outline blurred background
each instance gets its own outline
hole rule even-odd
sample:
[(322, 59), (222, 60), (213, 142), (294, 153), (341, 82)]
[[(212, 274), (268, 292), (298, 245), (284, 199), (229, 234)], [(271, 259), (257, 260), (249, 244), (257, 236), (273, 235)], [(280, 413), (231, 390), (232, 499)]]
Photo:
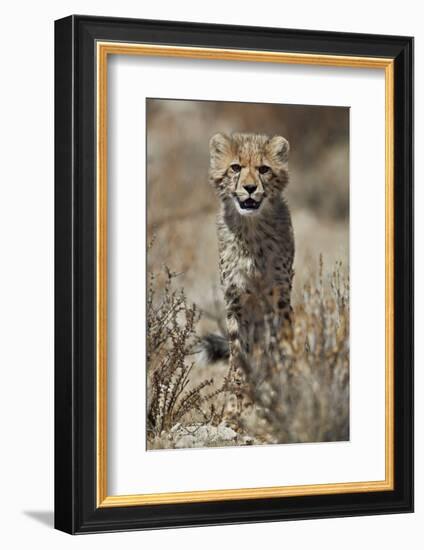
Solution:
[[(209, 139), (215, 132), (246, 132), (284, 135), (290, 142), (289, 170), (290, 180), (286, 196), (292, 215), (296, 247), (293, 305), (301, 300), (301, 289), (317, 271), (320, 253), (329, 272), (337, 261), (341, 261), (344, 269), (348, 270), (349, 254), (349, 108), (341, 107), (260, 104), (179, 100), (147, 99), (147, 218), (149, 239), (155, 234), (155, 243), (148, 253), (149, 271), (160, 271), (165, 263), (172, 271), (181, 273), (177, 281), (185, 290), (188, 298), (203, 310), (210, 311), (216, 303), (222, 303), (219, 286), (218, 257), (215, 218), (219, 203), (212, 188), (208, 183)], [(207, 317), (201, 322), (207, 323)]]

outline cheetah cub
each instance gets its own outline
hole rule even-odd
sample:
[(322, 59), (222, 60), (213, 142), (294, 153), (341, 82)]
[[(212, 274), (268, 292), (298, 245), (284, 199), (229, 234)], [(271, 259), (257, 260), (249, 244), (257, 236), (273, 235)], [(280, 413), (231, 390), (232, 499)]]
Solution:
[(271, 322), (274, 329), (271, 333), (277, 334), (291, 324), (291, 294), (293, 275), (294, 239), (290, 213), (282, 194), (288, 182), (288, 163), (289, 143), (284, 137), (237, 133), (229, 136), (219, 132), (211, 138), (209, 179), (216, 191), (221, 203), (217, 222), (221, 285), (224, 293), (227, 319), (228, 343), (217, 337), (208, 337), (209, 358), (216, 359), (225, 355), (230, 358), (230, 372), (245, 371), (250, 351), (259, 347), (263, 350), (270, 349), (272, 338), (269, 328)]

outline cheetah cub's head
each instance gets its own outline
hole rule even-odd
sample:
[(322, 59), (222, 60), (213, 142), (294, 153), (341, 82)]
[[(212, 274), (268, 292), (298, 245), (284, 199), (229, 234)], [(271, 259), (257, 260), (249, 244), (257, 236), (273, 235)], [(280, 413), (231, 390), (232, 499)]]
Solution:
[(289, 143), (284, 137), (280, 136), (269, 137), (265, 135), (236, 133), (229, 136), (219, 132), (210, 139), (210, 161), (209, 178), (210, 182), (215, 188), (221, 200), (232, 205), (241, 216), (253, 216), (266, 211), (266, 204), (272, 202), (273, 198), (279, 196), (288, 183), (288, 161)]

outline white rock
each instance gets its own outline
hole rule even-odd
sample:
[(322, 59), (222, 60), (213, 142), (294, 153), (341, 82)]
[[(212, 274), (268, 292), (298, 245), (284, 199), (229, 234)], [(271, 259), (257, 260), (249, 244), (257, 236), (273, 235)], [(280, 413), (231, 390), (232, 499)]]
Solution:
[(171, 430), (174, 443), (176, 448), (189, 448), (198, 447), (219, 446), (219, 444), (230, 441), (234, 441), (238, 435), (234, 430), (222, 423), (218, 426), (194, 424), (187, 426), (175, 425)]

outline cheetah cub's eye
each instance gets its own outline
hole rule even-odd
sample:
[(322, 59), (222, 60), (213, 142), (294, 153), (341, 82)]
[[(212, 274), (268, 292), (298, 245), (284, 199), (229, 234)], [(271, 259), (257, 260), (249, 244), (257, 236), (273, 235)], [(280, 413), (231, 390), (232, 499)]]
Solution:
[(260, 165), (262, 166), (259, 166), (258, 170), (260, 174), (265, 174), (269, 172), (270, 170), (270, 168), (269, 167), (265, 165)]
[(232, 164), (231, 167), (232, 170), (237, 173), (241, 171), (241, 165), (240, 165), (236, 163), (234, 164)]

